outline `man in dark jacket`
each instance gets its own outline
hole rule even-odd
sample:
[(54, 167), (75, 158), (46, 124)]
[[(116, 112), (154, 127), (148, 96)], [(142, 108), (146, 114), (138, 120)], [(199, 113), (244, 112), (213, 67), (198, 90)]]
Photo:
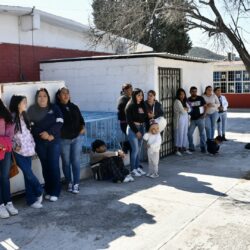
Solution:
[[(133, 89), (131, 84), (127, 83), (122, 85), (122, 91), (121, 95), (118, 100), (118, 107), (117, 105), (118, 112), (118, 119), (120, 122), (120, 127), (126, 138), (127, 121), (126, 122), (125, 108), (127, 104), (131, 97)], [(126, 154), (130, 149), (130, 145), (127, 139), (123, 142), (123, 150)]]

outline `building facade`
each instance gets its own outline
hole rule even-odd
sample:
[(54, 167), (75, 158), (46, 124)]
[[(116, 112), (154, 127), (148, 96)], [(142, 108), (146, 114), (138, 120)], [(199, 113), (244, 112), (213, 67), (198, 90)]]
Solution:
[[(173, 152), (174, 148), (173, 127), (173, 103), (176, 97), (176, 90), (181, 87), (185, 89), (189, 97), (189, 90), (191, 86), (197, 86), (200, 95), (204, 91), (206, 84), (212, 85), (212, 79), (213, 69), (212, 65), (208, 60), (164, 53), (144, 53), (146, 54), (98, 56), (87, 58), (59, 59), (40, 62), (41, 72), (41, 79), (45, 81), (59, 79), (63, 80), (70, 89), (71, 96), (72, 100), (80, 106), (81, 110), (88, 111), (117, 112), (117, 100), (120, 94), (122, 83), (131, 82), (134, 87), (141, 88), (144, 92), (146, 97), (147, 91), (151, 89), (155, 90), (157, 94), (157, 98), (162, 105), (164, 111), (164, 115), (167, 120), (167, 127), (164, 132), (161, 152), (161, 156), (163, 157)], [(198, 143), (198, 135), (196, 130), (195, 137), (195, 143)]]
[(106, 55), (110, 54), (149, 51), (153, 49), (141, 44), (133, 48), (128, 47), (128, 42), (124, 39), (120, 39), (116, 46), (112, 46), (106, 42), (99, 43), (93, 47), (90, 37), (89, 27), (74, 21), (31, 8), (17, 7), (0, 5), (0, 83), (24, 81), (36, 81), (40, 80), (39, 62), (42, 60), (47, 60), (55, 58), (59, 58), (82, 57), (98, 55)]
[(213, 64), (213, 87), (221, 87), (222, 92), (227, 98), (229, 102), (229, 108), (250, 108), (250, 73), (246, 71), (246, 69), (242, 61), (220, 61), (222, 62), (217, 62)]

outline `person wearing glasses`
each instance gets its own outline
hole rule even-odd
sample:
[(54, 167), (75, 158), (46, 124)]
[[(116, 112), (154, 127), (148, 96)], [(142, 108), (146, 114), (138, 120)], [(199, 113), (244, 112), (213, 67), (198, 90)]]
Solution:
[(189, 150), (193, 152), (194, 150), (195, 152), (195, 147), (193, 141), (193, 134), (196, 127), (198, 127), (200, 138), (200, 148), (202, 153), (206, 153), (206, 142), (205, 123), (205, 119), (206, 103), (203, 97), (198, 95), (197, 94), (197, 87), (193, 86), (190, 89), (190, 97), (188, 98), (188, 102), (191, 108), (190, 117), (190, 124), (188, 130)]
[(46, 194), (44, 198), (52, 202), (57, 201), (60, 194), (61, 189), (59, 161), (60, 154), (60, 150), (61, 130), (63, 123), (63, 117), (60, 109), (57, 105), (51, 104), (49, 94), (46, 88), (42, 88), (36, 92), (35, 99), (35, 104), (31, 106), (28, 110), (28, 116), (30, 120), (31, 124), (31, 131), (33, 135), (36, 145), (36, 151), (41, 163), (42, 167), (43, 176), (45, 183), (44, 189)]
[[(66, 182), (68, 186), (67, 191), (75, 194), (79, 194), (80, 170), (80, 157), (82, 149), (83, 138), (82, 136), (85, 131), (85, 123), (82, 115), (77, 105), (71, 102), (69, 88), (63, 87), (57, 91), (56, 96), (56, 103), (60, 108), (63, 115), (64, 123), (61, 130), (61, 154), (63, 170)], [(71, 171), (74, 175), (72, 177)]]

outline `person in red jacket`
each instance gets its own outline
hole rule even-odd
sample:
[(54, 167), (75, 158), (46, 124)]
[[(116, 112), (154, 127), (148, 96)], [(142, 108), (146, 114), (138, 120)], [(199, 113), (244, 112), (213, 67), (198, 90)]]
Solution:
[[(0, 100), (0, 137), (3, 144), (0, 143), (0, 151), (4, 151), (4, 155), (3, 159), (0, 160), (0, 218), (8, 218), (11, 216), (9, 215), (14, 215), (18, 214), (18, 210), (14, 207), (11, 199), (10, 186), (9, 175), (11, 164), (11, 150), (8, 149), (9, 145), (6, 145), (10, 143), (11, 143), (14, 133), (14, 126), (12, 121), (12, 117), (10, 113), (3, 103), (1, 99)], [(10, 147), (12, 148), (12, 144)]]

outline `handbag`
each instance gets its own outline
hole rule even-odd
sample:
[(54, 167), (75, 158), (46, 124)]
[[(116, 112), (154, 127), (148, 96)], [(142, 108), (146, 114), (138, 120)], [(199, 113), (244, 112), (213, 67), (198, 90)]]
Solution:
[(16, 162), (16, 161), (13, 151), (12, 152), (12, 164), (10, 168), (9, 174), (9, 178), (11, 178), (17, 175), (18, 175), (19, 171), (18, 166)]

